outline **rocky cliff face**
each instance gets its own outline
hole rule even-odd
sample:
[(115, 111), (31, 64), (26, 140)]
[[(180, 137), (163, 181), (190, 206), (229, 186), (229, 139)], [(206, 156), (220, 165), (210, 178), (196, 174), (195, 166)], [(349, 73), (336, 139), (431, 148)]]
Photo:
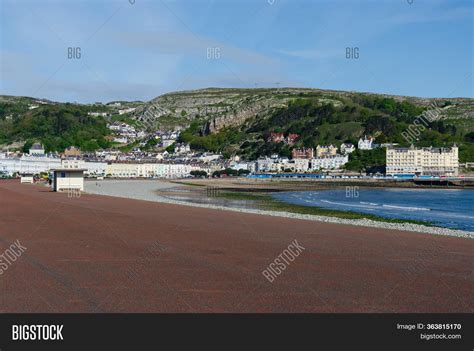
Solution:
[[(134, 112), (133, 117), (161, 130), (188, 127), (193, 120), (199, 119), (202, 123), (202, 132), (206, 134), (218, 131), (225, 127), (230, 126), (240, 125), (249, 119), (259, 116), (264, 116), (276, 108), (286, 106), (290, 100), (303, 96), (318, 96), (322, 103), (328, 103), (341, 104), (340, 100), (359, 93), (351, 92), (296, 88), (264, 89), (226, 89), (213, 88), (198, 90), (169, 93), (158, 97), (142, 105)], [(474, 118), (474, 100), (461, 98), (457, 99), (433, 99), (384, 95), (378, 96), (392, 97), (399, 101), (408, 100), (419, 105), (427, 106), (436, 101), (450, 101), (454, 104), (446, 108), (442, 114), (444, 118)]]
[(302, 91), (302, 89), (289, 89), (285, 90), (267, 89), (204, 89), (206, 90), (189, 91), (166, 94), (158, 97), (143, 105), (135, 111), (134, 117), (140, 120), (147, 119), (153, 120), (159, 128), (165, 129), (173, 127), (184, 127), (190, 124), (194, 119), (201, 119), (204, 125), (203, 130), (207, 133), (213, 133), (227, 126), (239, 125), (249, 118), (253, 118), (259, 114), (265, 113), (276, 107), (281, 107), (287, 105), (288, 101)]

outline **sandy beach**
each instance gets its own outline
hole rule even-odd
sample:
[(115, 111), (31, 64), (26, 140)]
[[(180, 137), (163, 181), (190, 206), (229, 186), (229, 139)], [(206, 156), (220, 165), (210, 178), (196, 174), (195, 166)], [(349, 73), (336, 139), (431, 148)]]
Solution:
[[(98, 195), (83, 194), (79, 197), (70, 197), (63, 193), (53, 193), (42, 185), (20, 185), (17, 180), (0, 181), (0, 253), (18, 240), (27, 250), (0, 275), (0, 312), (474, 312), (472, 293), (474, 288), (472, 268), (474, 241), (469, 239), (287, 218)], [(295, 239), (305, 249), (271, 283), (262, 273)], [(130, 188), (131, 195), (138, 196), (135, 189)]]

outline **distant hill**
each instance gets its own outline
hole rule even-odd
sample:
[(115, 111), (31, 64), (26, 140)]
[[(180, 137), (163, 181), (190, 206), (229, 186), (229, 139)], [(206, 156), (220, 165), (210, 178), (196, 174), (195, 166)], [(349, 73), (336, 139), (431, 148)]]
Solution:
[(160, 96), (140, 106), (135, 112), (133, 118), (155, 128), (167, 129), (179, 127), (184, 129), (180, 141), (191, 143), (194, 149), (222, 152), (228, 155), (237, 154), (253, 159), (259, 156), (275, 153), (290, 155), (291, 147), (282, 143), (270, 143), (266, 141), (270, 132), (295, 133), (300, 135), (294, 147), (314, 147), (319, 144), (334, 144), (339, 145), (344, 142), (356, 143), (359, 138), (368, 135), (375, 137), (378, 143), (392, 142), (404, 145), (409, 144), (402, 136), (402, 132), (424, 111), (434, 104), (439, 107), (439, 119), (431, 123), (415, 142), (416, 146), (450, 146), (454, 143), (459, 144), (461, 151), (461, 161), (474, 160), (473, 134), (474, 130), (474, 99), (466, 98), (438, 98), (434, 99), (366, 93), (312, 89), (287, 88), (273, 89), (230, 89), (211, 88), (199, 90), (176, 92)]
[[(270, 132), (293, 133), (300, 134), (294, 147), (313, 147), (319, 144), (340, 144), (344, 142), (356, 143), (359, 137), (371, 134), (378, 143), (393, 142), (406, 146), (407, 142), (402, 136), (402, 132), (425, 110), (435, 103), (441, 109), (439, 120), (434, 121), (420, 135), (415, 144), (419, 146), (450, 146), (456, 142), (460, 147), (461, 161), (474, 161), (474, 98), (439, 98), (435, 99), (366, 93), (299, 88), (259, 89), (235, 89), (209, 88), (198, 90), (168, 93), (147, 102), (120, 102), (124, 107), (137, 107), (134, 112), (119, 116), (113, 104), (96, 104), (88, 105), (61, 103), (24, 97), (0, 96), (0, 144), (37, 139), (43, 141), (48, 149), (55, 150), (63, 148), (71, 143), (88, 150), (110, 146), (105, 138), (109, 132), (104, 126), (108, 120), (122, 120), (149, 131), (181, 128), (181, 141), (190, 143), (194, 149), (221, 152), (227, 155), (239, 154), (248, 159), (277, 152), (283, 155), (289, 155), (291, 147), (282, 143), (270, 143), (266, 141)], [(114, 117), (91, 117), (87, 112), (106, 111)], [(40, 106), (30, 110), (32, 104)]]

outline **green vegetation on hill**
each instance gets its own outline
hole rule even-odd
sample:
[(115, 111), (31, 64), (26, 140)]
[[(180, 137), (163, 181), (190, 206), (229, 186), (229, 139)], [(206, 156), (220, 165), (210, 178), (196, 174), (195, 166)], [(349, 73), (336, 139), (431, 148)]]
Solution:
[(226, 155), (230, 155), (235, 147), (237, 145), (246, 138), (245, 132), (233, 127), (224, 128), (221, 132), (205, 135), (202, 134), (202, 122), (197, 120), (191, 123), (191, 126), (180, 134), (179, 141), (182, 142), (189, 143), (191, 147), (196, 150), (203, 151), (220, 152)]
[(370, 173), (385, 173), (386, 149), (384, 148), (377, 148), (372, 150), (360, 150), (358, 149), (349, 155), (349, 162), (345, 165), (345, 169), (359, 172), (362, 171), (366, 171)]
[(68, 103), (62, 104), (42, 105), (35, 109), (31, 110), (21, 104), (0, 102), (0, 144), (10, 143), (14, 141), (26, 141), (24, 148), (25, 150), (35, 141), (39, 141), (44, 144), (46, 151), (62, 151), (66, 148), (72, 145), (79, 147), (85, 151), (91, 151), (100, 148), (108, 148), (111, 144), (105, 138), (109, 133), (107, 128), (105, 119), (102, 117), (92, 117), (86, 113), (90, 111), (90, 107)]

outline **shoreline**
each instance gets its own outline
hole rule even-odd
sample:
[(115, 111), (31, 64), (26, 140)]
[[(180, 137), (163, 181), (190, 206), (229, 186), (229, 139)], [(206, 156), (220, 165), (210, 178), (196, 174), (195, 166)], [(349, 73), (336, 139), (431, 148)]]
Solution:
[[(98, 192), (91, 192), (86, 186), (85, 193), (104, 196), (126, 198), (145, 201), (162, 203), (219, 210), (244, 213), (255, 214), (265, 216), (287, 218), (318, 222), (349, 225), (393, 230), (414, 232), (434, 235), (456, 237), (470, 239), (474, 239), (474, 233), (466, 231), (435, 226), (429, 226), (411, 223), (394, 223), (382, 221), (378, 221), (365, 218), (361, 219), (349, 219), (343, 218), (309, 214), (293, 213), (293, 212), (258, 209), (229, 207), (210, 204), (206, 204), (175, 200), (160, 195), (157, 191), (154, 197), (141, 195), (134, 192), (134, 194), (106, 194)], [(181, 185), (187, 185), (177, 182), (165, 182), (168, 184)], [(123, 184), (131, 180), (121, 180), (113, 182), (122, 182)], [(225, 191), (231, 189), (221, 189)]]
[(457, 189), (470, 190), (474, 190), (474, 186), (470, 185), (435, 185), (417, 184), (407, 181), (400, 181), (377, 179), (307, 179), (282, 178), (272, 178), (268, 179), (239, 177), (230, 177), (226, 178), (194, 178), (182, 180), (178, 179), (170, 181), (171, 183), (182, 184), (197, 186), (205, 186), (209, 183), (218, 183), (222, 186), (230, 189), (233, 185), (236, 192), (240, 189), (254, 189), (258, 188), (276, 191), (301, 191), (310, 190), (333, 189), (334, 187), (357, 186), (361, 188), (383, 188), (435, 190)]

